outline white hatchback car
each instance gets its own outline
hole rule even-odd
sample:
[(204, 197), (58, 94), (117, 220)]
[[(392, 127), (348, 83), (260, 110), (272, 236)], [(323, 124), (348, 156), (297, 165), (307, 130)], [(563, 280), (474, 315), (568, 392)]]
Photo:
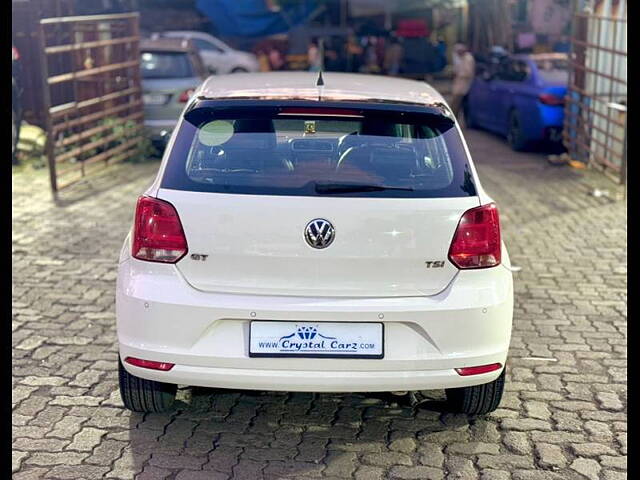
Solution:
[(204, 63), (211, 73), (220, 75), (230, 73), (256, 72), (259, 71), (259, 63), (257, 57), (251, 53), (234, 49), (219, 39), (204, 32), (194, 31), (166, 31), (159, 34), (153, 35), (171, 38), (183, 38), (191, 40), (198, 49)]
[(513, 312), (513, 282), (508, 255), (501, 238), (497, 207), (481, 186), (462, 134), (441, 95), (424, 83), (387, 77), (336, 73), (278, 72), (211, 77), (193, 94), (171, 137), (155, 181), (138, 200), (133, 227), (120, 254), (116, 304), (121, 396), (126, 406), (135, 411), (161, 411), (171, 407), (178, 385), (274, 391), (339, 392), (407, 391), (445, 389), (449, 409), (479, 415), (497, 409), (503, 391)]

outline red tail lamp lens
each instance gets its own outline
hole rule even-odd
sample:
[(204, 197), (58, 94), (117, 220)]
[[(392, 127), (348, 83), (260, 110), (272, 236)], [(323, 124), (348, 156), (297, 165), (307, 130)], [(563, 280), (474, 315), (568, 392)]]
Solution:
[(466, 211), (459, 222), (449, 250), (449, 258), (452, 263), (461, 269), (487, 268), (499, 265), (501, 261), (501, 240), (498, 210), (494, 203)]
[(136, 210), (132, 242), (132, 256), (140, 260), (155, 262), (174, 263), (181, 259), (188, 251), (186, 238), (177, 212), (171, 204), (158, 199), (143, 196), (138, 199)]
[(468, 376), (482, 374), (487, 373), (498, 370), (503, 366), (499, 363), (495, 363), (491, 364), (478, 366), (459, 368), (455, 369), (457, 373), (461, 376)]
[(196, 90), (192, 89), (188, 89), (181, 93), (180, 97), (179, 98), (179, 102), (184, 103), (188, 102), (188, 101), (194, 92)]
[(126, 357), (125, 362), (138, 367), (156, 370), (164, 371), (168, 371), (172, 369), (174, 365), (173, 363), (162, 362), (140, 359), (133, 357)]
[(564, 104), (564, 98), (556, 96), (552, 94), (548, 93), (543, 93), (538, 96), (540, 102), (546, 105), (555, 106)]

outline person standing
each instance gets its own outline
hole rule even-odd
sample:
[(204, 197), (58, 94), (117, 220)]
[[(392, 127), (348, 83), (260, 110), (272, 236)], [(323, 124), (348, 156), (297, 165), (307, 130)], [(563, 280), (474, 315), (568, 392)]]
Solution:
[(347, 39), (346, 47), (347, 67), (347, 72), (359, 72), (361, 65), (361, 58), (363, 54), (363, 49), (358, 42), (357, 38), (351, 32)]
[(259, 64), (259, 70), (262, 72), (267, 72), (271, 70), (269, 59), (269, 58), (264, 49), (260, 49), (257, 54), (257, 56)]
[(273, 45), (269, 51), (268, 57), (271, 70), (279, 70), (283, 67), (285, 62), (280, 51)]
[(361, 68), (361, 72), (373, 74), (380, 72), (380, 68), (378, 62), (378, 57), (376, 48), (377, 38), (371, 35), (367, 40), (367, 44), (364, 50), (364, 64)]
[(385, 52), (384, 61), (384, 69), (387, 74), (395, 76), (400, 73), (400, 67), (404, 51), (399, 38), (394, 36), (391, 40), (390, 44), (387, 48)]
[(341, 53), (344, 48), (339, 42), (338, 39), (332, 38), (327, 44), (325, 49), (324, 70), (327, 71), (345, 71), (344, 59)]
[(308, 58), (309, 68), (310, 71), (320, 71), (322, 68), (322, 58), (320, 49), (318, 43), (318, 41), (314, 39), (309, 45), (307, 54)]
[(462, 44), (456, 44), (453, 53), (453, 62), (454, 76), (451, 93), (452, 96), (450, 104), (453, 114), (457, 117), (459, 117), (460, 110), (465, 97), (471, 88), (475, 72), (475, 61), (472, 55), (468, 50), (466, 46)]
[(446, 51), (447, 47), (445, 42), (443, 38), (439, 36), (438, 41), (436, 48), (438, 52), (438, 62), (436, 72), (440, 72), (446, 67), (447, 63)]

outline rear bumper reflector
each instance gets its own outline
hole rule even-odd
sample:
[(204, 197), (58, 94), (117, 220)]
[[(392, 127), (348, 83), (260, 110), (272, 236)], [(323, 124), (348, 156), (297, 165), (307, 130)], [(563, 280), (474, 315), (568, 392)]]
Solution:
[(478, 366), (458, 368), (455, 369), (457, 373), (461, 376), (468, 376), (482, 374), (487, 373), (498, 370), (503, 366), (499, 363), (495, 363), (493, 364)]
[(172, 369), (174, 365), (173, 363), (162, 362), (140, 359), (133, 357), (126, 357), (125, 362), (138, 367), (156, 370), (164, 371), (168, 371)]

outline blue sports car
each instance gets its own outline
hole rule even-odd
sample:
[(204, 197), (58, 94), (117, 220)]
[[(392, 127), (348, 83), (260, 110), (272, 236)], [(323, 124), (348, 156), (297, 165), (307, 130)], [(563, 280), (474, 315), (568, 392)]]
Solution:
[(568, 63), (567, 54), (549, 54), (513, 55), (504, 59), (494, 67), (479, 64), (477, 73), (465, 103), (465, 118), (467, 126), (471, 128), (483, 128), (506, 136), (511, 147), (515, 150), (523, 150), (536, 142), (549, 141), (560, 144), (564, 113), (564, 98), (567, 92), (568, 74)]

